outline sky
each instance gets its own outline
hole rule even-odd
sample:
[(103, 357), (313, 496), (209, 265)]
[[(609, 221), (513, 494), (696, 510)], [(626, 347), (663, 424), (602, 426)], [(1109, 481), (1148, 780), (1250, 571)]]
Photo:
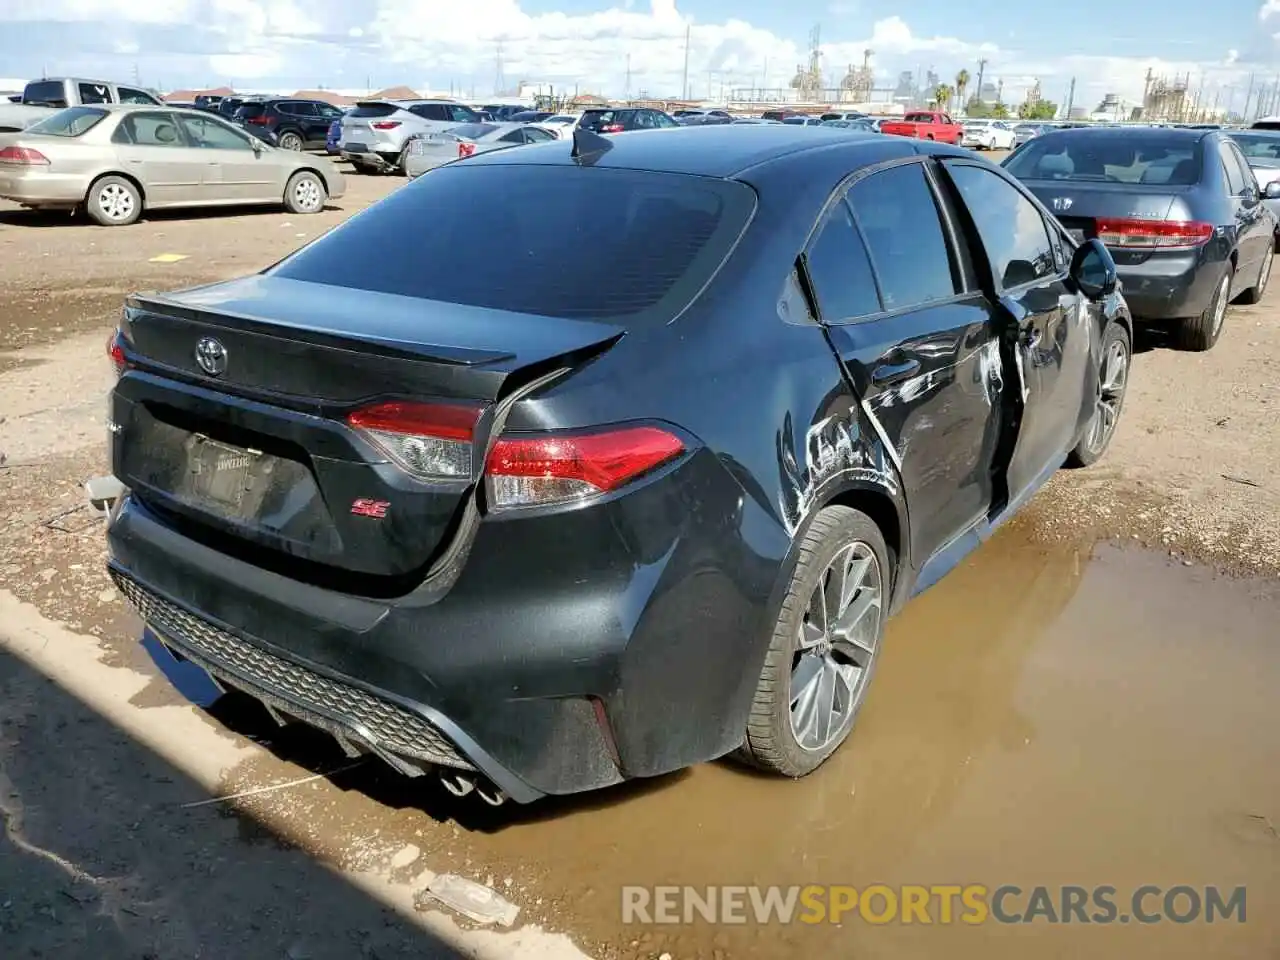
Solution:
[(808, 55), (811, 31), (819, 26), (824, 70), (832, 85), (871, 48), (878, 85), (891, 85), (901, 71), (935, 71), (949, 83), (962, 68), (975, 77), (984, 58), (986, 79), (1003, 81), (1006, 101), (1015, 102), (1039, 78), (1045, 98), (1062, 103), (1074, 76), (1076, 105), (1092, 106), (1107, 92), (1140, 101), (1146, 74), (1192, 74), (1192, 88), (1205, 83), (1204, 100), (1242, 108), (1251, 73), (1271, 84), (1280, 74), (1280, 0), (1136, 0), (1077, 0), (1053, 7), (1009, 0), (476, 0), (149, 0), (124, 4), (107, 0), (0, 0), (0, 79), (0, 85), (45, 74), (136, 82), (164, 90), (222, 85), (287, 92), (306, 87), (359, 90), (405, 84), (418, 90), (492, 96), (500, 76), (508, 86), (521, 79), (610, 95), (680, 96), (684, 85), (687, 29), (689, 96), (716, 99), (734, 88), (785, 86)]

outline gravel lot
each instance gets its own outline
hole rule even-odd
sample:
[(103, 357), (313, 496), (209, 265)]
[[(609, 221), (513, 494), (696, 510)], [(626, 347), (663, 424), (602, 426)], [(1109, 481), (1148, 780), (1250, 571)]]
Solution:
[[(1248, 878), (1260, 904), (1276, 899), (1274, 827), (1280, 820), (1274, 692), (1280, 671), (1274, 626), (1280, 594), (1280, 292), (1254, 307), (1233, 307), (1220, 343), (1207, 354), (1180, 353), (1150, 334), (1140, 337), (1124, 416), (1112, 449), (1095, 469), (1060, 473), (1012, 527), (890, 629), (895, 644), (849, 755), (817, 785), (763, 784), (721, 765), (592, 800), (488, 817), (381, 770), (360, 769), (238, 802), (186, 810), (185, 800), (277, 784), (342, 765), (328, 745), (297, 731), (265, 736), (252, 715), (226, 717), (234, 737), (185, 708), (135, 644), (138, 626), (105, 578), (101, 522), (82, 505), (82, 480), (105, 471), (103, 401), (111, 377), (103, 346), (126, 293), (213, 281), (260, 269), (404, 183), (401, 178), (353, 176), (347, 196), (320, 215), (300, 218), (273, 211), (158, 215), (122, 230), (0, 204), (0, 558), (0, 799), (9, 847), (0, 846), (0, 930), (24, 957), (448, 956), (455, 949), (496, 956), (571, 956), (576, 950), (543, 930), (569, 931), (578, 945), (599, 957), (786, 956), (820, 943), (826, 952), (850, 943), (712, 931), (668, 936), (619, 928), (616, 883), (784, 881), (800, 856), (792, 847), (738, 859), (746, 841), (719, 823), (731, 804), (766, 823), (807, 802), (819, 844), (802, 858), (832, 872), (821, 823), (838, 822), (855, 774), (882, 807), (856, 826), (896, 840), (848, 845), (867, 860), (836, 863), (836, 873), (901, 863), (927, 810), (955, 802), (954, 822), (939, 812), (931, 827), (949, 837), (967, 832), (959, 769), (1012, 737), (1033, 746), (1080, 717), (1033, 681), (1077, 654), (1095, 685), (1083, 692), (1100, 752), (1088, 760), (1133, 816), (1098, 801), (1096, 821), (1064, 807), (1065, 846), (1051, 848), (992, 821), (983, 849), (1007, 848), (997, 870), (1017, 864), (1019, 843), (1066, 863), (1071, 840), (1107, 860), (1117, 849), (1087, 834), (1116, 816), (1130, 825), (1134, 857), (1203, 882)], [(1187, 704), (1160, 699), (1170, 687), (1195, 691), (1207, 716), (1231, 717), (1213, 773), (1187, 771), (1173, 755), (1144, 781), (1107, 742), (1107, 722), (1139, 728), (1155, 715), (1182, 724)], [(411, 905), (427, 865), (490, 883), (522, 905), (522, 940), (485, 939)], [(915, 746), (937, 761), (910, 781), (885, 751), (923, 720), (878, 691), (898, 684), (907, 703), (920, 686), (958, 711), (935, 707)], [(1198, 678), (1203, 659), (1178, 667), (1181, 647), (1204, 643), (1187, 625), (1211, 608), (1231, 666)], [(1108, 690), (1111, 651), (1094, 642), (1111, 630), (1105, 611), (1124, 621), (1134, 687)], [(1052, 806), (1050, 755), (990, 775), (992, 799), (1019, 777), (1042, 784)], [(990, 624), (991, 610), (1010, 606), (1009, 582), (1044, 600), (1024, 616), (1009, 612), (1009, 640)], [(946, 657), (949, 681), (920, 649), (924, 638), (950, 632), (971, 660)], [(1274, 948), (1280, 929), (1260, 912), (1249, 938), (1230, 941), (1241, 957)], [(180, 744), (160, 760), (173, 710), (195, 723), (189, 737), (211, 746), (208, 757)], [(1021, 939), (970, 940), (954, 955), (1017, 956)], [(913, 956), (923, 941), (895, 933), (860, 955)], [(1159, 955), (1204, 956), (1216, 943), (1195, 937), (1160, 941)], [(1181, 824), (1197, 834), (1201, 860), (1169, 860), (1155, 851), (1182, 842)], [(933, 878), (968, 862), (958, 855), (917, 861)], [(1127, 957), (1132, 941), (1116, 939), (1090, 952)], [(1136, 815), (1149, 793), (1168, 821)], [(1174, 659), (1158, 685), (1143, 664)], [(221, 766), (214, 760), (229, 742), (240, 752)], [(1170, 751), (1153, 728), (1153, 756)], [(1045, 698), (1027, 706), (1028, 684)], [(289, 898), (309, 907), (302, 922)]]

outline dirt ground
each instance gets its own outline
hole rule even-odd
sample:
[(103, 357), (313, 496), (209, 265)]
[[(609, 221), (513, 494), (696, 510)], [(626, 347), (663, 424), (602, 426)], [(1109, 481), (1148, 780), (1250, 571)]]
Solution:
[[(852, 741), (816, 776), (798, 784), (763, 780), (723, 763), (592, 797), (490, 812), (372, 764), (350, 765), (325, 738), (272, 727), (246, 703), (219, 703), (216, 723), (184, 704), (137, 645), (139, 626), (105, 577), (102, 521), (83, 504), (81, 482), (105, 470), (103, 401), (111, 376), (103, 345), (127, 292), (220, 280), (264, 267), (401, 184), (398, 178), (350, 176), (348, 196), (314, 218), (269, 211), (158, 216), (121, 230), (0, 205), (0, 745), (0, 939), (20, 956), (193, 957), (576, 956), (658, 958), (820, 955), (1025, 957), (1033, 933), (1043, 954), (1129, 957), (1267, 956), (1280, 942), (1280, 919), (1263, 907), (1280, 897), (1280, 643), (1280, 294), (1230, 312), (1221, 342), (1207, 354), (1181, 353), (1142, 335), (1120, 430), (1107, 457), (1093, 469), (1060, 473), (1022, 516), (892, 624), (876, 684)], [(1248, 884), (1249, 924), (1109, 928), (844, 926), (624, 927), (619, 914), (622, 884), (830, 883)], [(425, 882), (452, 871), (497, 888), (521, 907), (519, 931), (493, 935), (413, 905)], [(277, 788), (222, 803), (195, 803), (267, 787)]]

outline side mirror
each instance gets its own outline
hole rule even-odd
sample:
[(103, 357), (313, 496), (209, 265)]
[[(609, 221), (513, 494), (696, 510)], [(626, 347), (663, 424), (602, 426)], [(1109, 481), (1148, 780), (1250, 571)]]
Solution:
[(251, 147), (255, 155), (259, 156), (262, 154), (264, 145), (259, 139), (252, 137), (250, 139)]
[(1081, 294), (1092, 300), (1099, 300), (1109, 296), (1117, 290), (1118, 278), (1113, 258), (1103, 243), (1096, 239), (1090, 239), (1081, 244), (1074, 253), (1070, 269), (1070, 277)]
[(1263, 191), (1263, 195), (1264, 199), (1273, 200), (1280, 200), (1280, 179), (1269, 181)]

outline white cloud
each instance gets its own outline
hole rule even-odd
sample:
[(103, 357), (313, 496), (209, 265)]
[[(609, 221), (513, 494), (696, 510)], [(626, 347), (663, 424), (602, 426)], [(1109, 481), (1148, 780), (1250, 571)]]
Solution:
[[(12, 73), (21, 70), (132, 77), (135, 63), (145, 78), (162, 78), (170, 87), (228, 79), (288, 87), (344, 87), (403, 83), (440, 90), (455, 84), (486, 96), (493, 88), (501, 48), (502, 73), (507, 83), (526, 80), (613, 94), (624, 92), (629, 65), (632, 92), (678, 96), (684, 83), (686, 28), (689, 32), (688, 79), (692, 96), (749, 87), (783, 88), (808, 57), (804, 32), (783, 38), (740, 17), (712, 23), (694, 19), (674, 0), (595, 0), (599, 7), (586, 13), (531, 13), (517, 0), (151, 0), (123, 6), (109, 0), (0, 0), (0, 56)], [(849, 64), (861, 65), (865, 48), (873, 50), (878, 84), (891, 86), (900, 71), (931, 65), (948, 83), (962, 67), (976, 80), (978, 59), (988, 60), (984, 79), (1004, 82), (1005, 99), (1013, 103), (1039, 78), (1048, 99), (1062, 100), (1072, 77), (1076, 78), (1076, 104), (1090, 107), (1109, 91), (1133, 101), (1141, 97), (1148, 68), (1158, 75), (1208, 74), (1210, 85), (1234, 83), (1263, 57), (1254, 47), (1269, 40), (1246, 35), (1224, 59), (1216, 53), (1203, 62), (1076, 53), (1046, 54), (1052, 45), (1021, 35), (1022, 51), (980, 39), (953, 37), (891, 15), (872, 24), (862, 37), (849, 37), (850, 18), (828, 25), (821, 64), (828, 83), (836, 83)], [(23, 21), (100, 43), (70, 42), (41, 49), (5, 43), (4, 22)], [(1280, 13), (1280, 0), (1265, 0), (1258, 12), (1260, 22)], [(828, 0), (834, 9), (853, 10), (858, 0)]]

